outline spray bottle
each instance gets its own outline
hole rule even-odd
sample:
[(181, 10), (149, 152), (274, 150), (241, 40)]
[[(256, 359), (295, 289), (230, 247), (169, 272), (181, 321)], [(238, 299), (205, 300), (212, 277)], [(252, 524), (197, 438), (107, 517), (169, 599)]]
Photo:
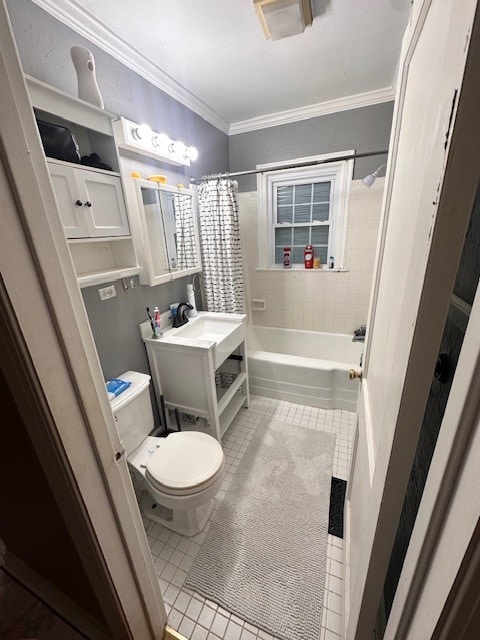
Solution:
[(188, 303), (192, 305), (192, 309), (188, 311), (188, 316), (191, 318), (195, 317), (199, 314), (196, 308), (195, 297), (193, 286), (193, 284), (187, 284), (187, 299)]

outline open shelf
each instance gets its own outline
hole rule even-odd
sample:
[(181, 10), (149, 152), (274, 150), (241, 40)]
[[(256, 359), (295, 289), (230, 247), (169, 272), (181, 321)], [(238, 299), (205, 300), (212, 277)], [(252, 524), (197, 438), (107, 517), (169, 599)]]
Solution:
[(132, 242), (129, 236), (109, 239), (75, 239), (69, 241), (69, 247), (75, 267), (79, 284), (81, 288), (137, 275), (141, 271), (141, 267), (137, 264)]
[(245, 372), (239, 374), (235, 380), (229, 388), (225, 389), (220, 387), (216, 387), (218, 408), (219, 415), (221, 416), (238, 390), (244, 383), (247, 377)]
[(225, 433), (233, 420), (242, 406), (246, 401), (247, 397), (245, 393), (244, 395), (241, 390), (238, 390), (234, 396), (229, 404), (222, 413), (220, 417), (220, 431), (222, 438)]

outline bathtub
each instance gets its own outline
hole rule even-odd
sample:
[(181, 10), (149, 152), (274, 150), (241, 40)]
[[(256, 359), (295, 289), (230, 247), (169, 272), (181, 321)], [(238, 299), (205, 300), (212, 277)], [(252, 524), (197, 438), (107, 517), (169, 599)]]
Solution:
[(335, 334), (257, 326), (249, 326), (247, 349), (250, 391), (254, 394), (327, 409), (342, 409), (355, 412), (359, 385), (358, 380), (351, 381), (348, 377), (349, 368), (358, 368), (364, 347), (364, 343), (352, 341), (352, 335)]

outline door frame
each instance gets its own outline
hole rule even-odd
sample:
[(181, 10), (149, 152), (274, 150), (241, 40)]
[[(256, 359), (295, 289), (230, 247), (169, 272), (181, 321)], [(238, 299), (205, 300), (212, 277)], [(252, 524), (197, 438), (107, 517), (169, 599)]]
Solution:
[(12, 33), (4, 0), (0, 4), (0, 160), (0, 201), (2, 210), (0, 240), (0, 272), (2, 281), (1, 312), (3, 326), (8, 332), (2, 346), (7, 379), (43, 468), (87, 571), (93, 578), (92, 583), (114, 637), (141, 640), (161, 640), (166, 626), (166, 615), (147, 540), (124, 455), (105, 390), (103, 376), (57, 207), (45, 159)]

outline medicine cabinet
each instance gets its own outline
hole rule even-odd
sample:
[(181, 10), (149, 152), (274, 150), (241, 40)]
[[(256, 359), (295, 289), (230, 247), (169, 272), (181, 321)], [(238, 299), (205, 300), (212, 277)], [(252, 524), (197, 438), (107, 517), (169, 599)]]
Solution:
[(145, 180), (132, 178), (136, 193), (138, 217), (137, 223), (139, 233), (133, 234), (137, 241), (136, 249), (141, 263), (144, 267), (140, 275), (140, 283), (153, 286), (201, 271), (200, 247), (194, 194), (191, 190)]

